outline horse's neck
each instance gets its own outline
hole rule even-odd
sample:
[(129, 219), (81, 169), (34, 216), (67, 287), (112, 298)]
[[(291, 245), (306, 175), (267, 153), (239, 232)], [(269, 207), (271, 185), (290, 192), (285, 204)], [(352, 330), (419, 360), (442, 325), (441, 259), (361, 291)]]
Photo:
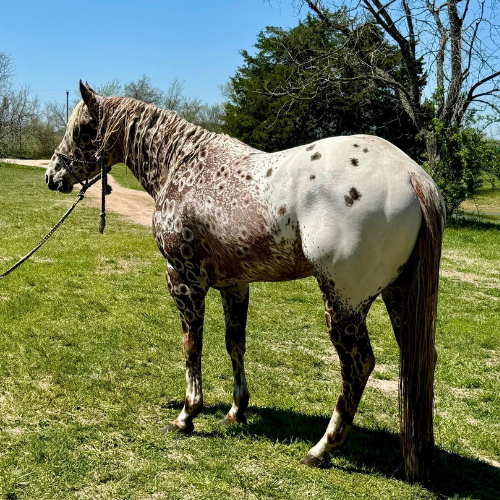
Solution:
[[(169, 178), (169, 171), (177, 169), (182, 161), (186, 167), (190, 166), (185, 161), (189, 154), (196, 150), (200, 143), (199, 136), (203, 133), (209, 133), (200, 129), (185, 135), (179, 134), (179, 127), (194, 127), (188, 122), (179, 117), (163, 126), (156, 124), (151, 128), (158, 127), (155, 131), (149, 131), (152, 133), (134, 131), (134, 136), (129, 139), (123, 147), (122, 160), (132, 172), (147, 192), (156, 200), (157, 196)], [(153, 140), (150, 139), (153, 132)]]

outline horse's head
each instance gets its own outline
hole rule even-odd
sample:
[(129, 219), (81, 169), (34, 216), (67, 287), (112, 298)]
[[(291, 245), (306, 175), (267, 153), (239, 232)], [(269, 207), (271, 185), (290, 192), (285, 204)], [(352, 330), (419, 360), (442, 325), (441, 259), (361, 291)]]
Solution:
[(96, 154), (104, 155), (102, 159), (106, 165), (111, 159), (103, 152), (98, 152), (100, 144), (97, 140), (101, 116), (101, 108), (104, 98), (95, 93), (88, 85), (84, 86), (80, 80), (80, 90), (83, 100), (77, 105), (69, 118), (66, 131), (62, 141), (55, 151), (47, 168), (45, 178), (49, 189), (67, 193), (71, 192), (78, 178), (81, 181), (93, 178), (99, 173), (99, 165), (96, 160)]

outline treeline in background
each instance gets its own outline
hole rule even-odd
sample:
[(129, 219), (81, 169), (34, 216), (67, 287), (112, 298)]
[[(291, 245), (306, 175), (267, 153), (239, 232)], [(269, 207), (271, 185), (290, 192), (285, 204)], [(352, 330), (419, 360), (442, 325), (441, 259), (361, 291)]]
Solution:
[[(185, 95), (183, 83), (177, 79), (156, 87), (146, 74), (128, 84), (113, 79), (106, 83), (90, 82), (100, 95), (133, 97), (179, 113), (182, 117), (211, 131), (227, 133), (256, 148), (269, 152), (289, 148), (330, 136), (362, 133), (380, 136), (397, 145), (430, 173), (443, 193), (449, 215), (457, 211), (464, 200), (473, 197), (486, 181), (494, 190), (500, 177), (500, 152), (498, 140), (500, 73), (495, 65), (499, 55), (490, 42), (493, 32), (500, 32), (480, 5), (472, 1), (463, 6), (456, 0), (437, 7), (430, 1), (412, 7), (404, 0), (396, 0), (384, 6), (376, 0), (364, 0), (364, 10), (330, 2), (310, 2), (306, 0), (299, 3), (309, 9), (308, 15), (293, 28), (267, 27), (258, 34), (254, 52), (241, 51), (242, 64), (228, 82), (220, 86), (222, 102), (213, 105)], [(15, 85), (13, 60), (0, 50), (0, 157), (49, 158), (65, 133), (67, 114), (66, 102), (41, 102), (27, 87)], [(69, 111), (77, 104), (70, 102)]]

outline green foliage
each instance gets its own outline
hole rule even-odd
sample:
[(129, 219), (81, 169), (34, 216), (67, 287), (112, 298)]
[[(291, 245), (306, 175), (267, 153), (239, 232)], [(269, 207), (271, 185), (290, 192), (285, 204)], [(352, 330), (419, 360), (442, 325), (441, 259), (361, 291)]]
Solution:
[[(386, 86), (373, 82), (367, 82), (361, 74), (364, 68), (355, 67), (345, 46), (349, 41), (345, 35), (333, 30), (313, 17), (309, 16), (296, 27), (288, 30), (269, 26), (258, 35), (255, 55), (242, 51), (244, 63), (230, 80), (226, 95), (230, 102), (226, 102), (223, 131), (259, 149), (273, 151), (288, 148), (329, 136), (362, 133), (376, 134), (389, 139), (411, 154), (418, 154), (420, 148), (415, 139), (415, 130), (396, 103), (394, 93)], [(400, 52), (385, 42), (381, 33), (362, 25), (356, 28), (356, 49), (368, 52), (375, 44), (378, 48), (379, 64), (396, 78), (402, 77)], [(339, 22), (346, 23), (345, 13), (340, 12), (335, 15)]]
[(439, 153), (437, 161), (431, 166), (428, 161), (425, 166), (431, 171), (445, 201), (448, 215), (455, 213), (460, 207), (464, 200), (472, 198), (482, 185), (486, 175), (493, 184), (495, 178), (500, 178), (500, 151), (497, 143), (488, 138), (485, 134), (472, 126), (474, 122), (469, 120), (469, 126), (463, 127), (453, 127), (445, 128), (443, 121), (438, 118), (434, 118), (431, 123), (431, 131), (437, 144)]
[(141, 191), (144, 191), (144, 189), (140, 183), (126, 165), (122, 163), (118, 163), (112, 167), (111, 174), (115, 180), (119, 183), (120, 186)]

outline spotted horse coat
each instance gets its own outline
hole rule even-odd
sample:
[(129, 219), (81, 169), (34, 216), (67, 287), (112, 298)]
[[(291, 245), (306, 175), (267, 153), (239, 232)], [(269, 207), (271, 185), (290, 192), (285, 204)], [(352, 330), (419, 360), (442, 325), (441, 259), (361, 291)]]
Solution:
[[(90, 87), (81, 85), (82, 101), (73, 112), (65, 138), (56, 151), (86, 157), (99, 154), (110, 168), (117, 161), (125, 162), (154, 200), (153, 230), (158, 248), (166, 259), (168, 288), (180, 312), (186, 368), (186, 397), (182, 411), (167, 430), (193, 432), (193, 419), (202, 411), (203, 402), (201, 361), (206, 291), (211, 287), (220, 291), (225, 314), (227, 350), (233, 366), (234, 380), (233, 406), (221, 423), (244, 422), (249, 399), (244, 366), (246, 321), (251, 281), (281, 281), (315, 276), (323, 296), (327, 327), (342, 366), (342, 385), (338, 402), (325, 434), (304, 459), (307, 465), (324, 466), (331, 452), (344, 443), (375, 361), (366, 326), (366, 316), (375, 298), (382, 293), (399, 339), (409, 337), (416, 346), (403, 345), (402, 366), (403, 418), (409, 420), (402, 429), (403, 452), (409, 479), (420, 477), (432, 451), (432, 383), (435, 359), (433, 340), (440, 246), (444, 221), (442, 200), (431, 178), (404, 153), (385, 140), (367, 135), (333, 137), (277, 153), (264, 153), (227, 136), (210, 133), (169, 112), (133, 99), (99, 97)], [(48, 187), (68, 193), (75, 183), (55, 154), (46, 170)], [(97, 171), (74, 160), (71, 168), (85, 179), (96, 175)], [(423, 365), (427, 371), (422, 383), (431, 382), (431, 392), (416, 402)], [(422, 357), (417, 371), (411, 355)]]

